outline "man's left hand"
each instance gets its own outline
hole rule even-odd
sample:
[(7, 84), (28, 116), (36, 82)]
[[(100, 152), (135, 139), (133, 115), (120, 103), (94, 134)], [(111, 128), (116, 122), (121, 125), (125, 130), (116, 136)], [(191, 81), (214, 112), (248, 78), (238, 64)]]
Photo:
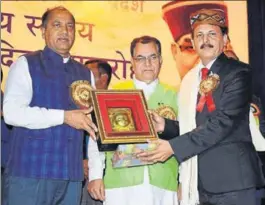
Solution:
[(156, 146), (155, 150), (151, 151), (145, 151), (141, 153), (137, 154), (137, 156), (140, 160), (148, 162), (156, 163), (157, 162), (163, 162), (165, 161), (174, 154), (174, 153), (168, 141), (163, 140), (159, 139), (160, 140), (153, 141), (148, 143), (156, 144)]

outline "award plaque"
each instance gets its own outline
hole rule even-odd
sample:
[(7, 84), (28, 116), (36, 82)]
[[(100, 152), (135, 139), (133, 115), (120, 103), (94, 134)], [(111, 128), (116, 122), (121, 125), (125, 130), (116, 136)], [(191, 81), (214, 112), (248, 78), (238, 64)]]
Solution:
[(147, 142), (147, 140), (152, 140), (157, 139), (157, 134), (154, 129), (152, 122), (149, 115), (147, 111), (147, 104), (144, 97), (142, 90), (90, 90), (91, 98), (94, 109), (95, 115), (96, 120), (99, 132), (100, 144), (121, 144), (140, 143)]

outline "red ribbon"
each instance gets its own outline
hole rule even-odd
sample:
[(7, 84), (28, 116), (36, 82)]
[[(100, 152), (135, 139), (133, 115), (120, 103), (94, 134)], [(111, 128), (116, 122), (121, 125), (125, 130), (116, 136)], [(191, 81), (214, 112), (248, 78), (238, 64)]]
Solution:
[(209, 112), (210, 112), (214, 111), (216, 108), (212, 95), (212, 93), (208, 93), (208, 94), (201, 96), (200, 97), (199, 102), (198, 102), (196, 110), (199, 112), (202, 112), (203, 108), (206, 102), (206, 104)]
[[(202, 112), (203, 108), (206, 102), (209, 113), (210, 112), (211, 112), (215, 110), (216, 108), (212, 95), (212, 92), (208, 93), (204, 95), (201, 95), (198, 103), (196, 109), (198, 112)], [(207, 77), (207, 75), (209, 71), (207, 68), (202, 68), (201, 70), (202, 80), (205, 80)]]

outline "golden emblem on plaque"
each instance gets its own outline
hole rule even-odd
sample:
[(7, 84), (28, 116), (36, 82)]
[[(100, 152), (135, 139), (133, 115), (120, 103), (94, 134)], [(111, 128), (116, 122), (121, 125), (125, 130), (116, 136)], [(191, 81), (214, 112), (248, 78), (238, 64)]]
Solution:
[(168, 119), (175, 120), (177, 119), (177, 116), (173, 108), (169, 106), (165, 105), (163, 105), (159, 106), (159, 107), (155, 109), (155, 112), (161, 116)]
[(220, 82), (220, 79), (218, 75), (217, 74), (213, 74), (209, 76), (204, 80), (202, 81), (201, 82), (199, 86), (199, 91), (200, 95), (202, 95), (203, 96), (208, 94), (214, 91), (218, 86)]
[(91, 100), (90, 94), (90, 90), (92, 90), (92, 86), (90, 85), (89, 81), (83, 80), (78, 80), (73, 82), (70, 87), (71, 91), (71, 94), (72, 98), (76, 105), (80, 106), (82, 108), (87, 108), (91, 106), (92, 105)]
[(109, 108), (108, 111), (108, 115), (111, 123), (112, 129), (115, 132), (134, 131), (136, 130), (135, 127), (132, 115), (132, 112), (130, 108)]

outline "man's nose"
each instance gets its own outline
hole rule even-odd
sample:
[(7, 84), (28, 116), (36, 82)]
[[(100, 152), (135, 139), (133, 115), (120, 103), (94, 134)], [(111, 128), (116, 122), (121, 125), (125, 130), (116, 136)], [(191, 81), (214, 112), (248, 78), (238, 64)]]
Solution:
[(208, 35), (205, 34), (203, 37), (203, 42), (205, 43), (209, 43), (209, 39)]
[(62, 28), (62, 32), (67, 34), (68, 32), (68, 26), (67, 25), (63, 25)]
[(145, 58), (145, 62), (146, 66), (150, 66), (151, 64), (151, 59), (149, 58)]

